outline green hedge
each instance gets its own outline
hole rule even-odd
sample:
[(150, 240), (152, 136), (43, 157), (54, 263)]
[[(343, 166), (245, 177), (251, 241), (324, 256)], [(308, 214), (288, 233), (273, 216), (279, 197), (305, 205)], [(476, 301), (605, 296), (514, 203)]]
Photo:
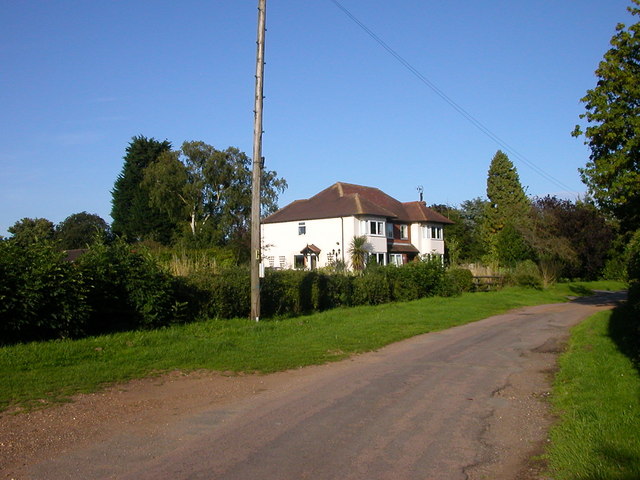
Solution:
[[(127, 330), (156, 328), (179, 322), (191, 321), (203, 318), (248, 318), (250, 306), (250, 283), (248, 267), (203, 268), (185, 277), (175, 277), (159, 264), (157, 259), (143, 251), (135, 251), (123, 241), (94, 245), (74, 263), (67, 262), (53, 246), (42, 244), (22, 247), (9, 240), (0, 242), (0, 344), (56, 338), (77, 337)], [(372, 266), (359, 275), (293, 270), (268, 270), (261, 284), (261, 314), (263, 318), (299, 315), (343, 306), (374, 305), (395, 301), (408, 301), (432, 295), (454, 295), (470, 289), (470, 271), (446, 271), (439, 260), (427, 260), (400, 266)]]
[(118, 241), (110, 245), (96, 244), (73, 264), (65, 260), (65, 254), (51, 245), (42, 243), (25, 246), (8, 240), (0, 242), (0, 344), (59, 338), (74, 338), (123, 330), (155, 328), (192, 317), (195, 311), (189, 309), (194, 297), (192, 288), (187, 288), (183, 281), (166, 273), (150, 257), (131, 251), (127, 244)]

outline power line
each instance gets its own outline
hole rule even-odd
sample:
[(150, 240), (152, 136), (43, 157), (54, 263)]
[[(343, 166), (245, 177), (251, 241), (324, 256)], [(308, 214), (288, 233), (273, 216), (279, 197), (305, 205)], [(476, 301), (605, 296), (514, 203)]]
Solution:
[(516, 150), (508, 144), (444, 92), (406, 60), (356, 17), (337, 0), (329, 0), (333, 3), (348, 17), (355, 23), (377, 43), (383, 48), (419, 80), (428, 87), (469, 122), (489, 138), (495, 142), (514, 157), (518, 159), (546, 180), (570, 192), (574, 193), (571, 188), (545, 171)]

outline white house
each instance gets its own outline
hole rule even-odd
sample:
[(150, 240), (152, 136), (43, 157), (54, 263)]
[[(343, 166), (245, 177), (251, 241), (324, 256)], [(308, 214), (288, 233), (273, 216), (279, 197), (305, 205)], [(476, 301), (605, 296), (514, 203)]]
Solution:
[(338, 182), (308, 199), (295, 201), (262, 220), (261, 230), (262, 246), (262, 261), (265, 268), (301, 268), (312, 269), (329, 265), (338, 260), (349, 264), (349, 246), (355, 236), (366, 236), (371, 258), (380, 264), (405, 264), (417, 256), (427, 254), (444, 254), (444, 243), (443, 226), (454, 222), (431, 209), (422, 201), (400, 202), (376, 188)]

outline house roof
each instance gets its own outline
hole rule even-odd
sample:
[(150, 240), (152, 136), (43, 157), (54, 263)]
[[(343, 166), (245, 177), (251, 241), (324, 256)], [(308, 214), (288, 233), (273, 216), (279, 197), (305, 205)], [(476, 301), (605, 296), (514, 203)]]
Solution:
[(367, 215), (385, 217), (396, 221), (417, 222), (432, 222), (449, 224), (454, 223), (442, 215), (427, 207), (425, 203), (420, 201), (402, 203), (377, 188), (338, 182), (308, 199), (295, 201), (284, 207), (273, 214), (263, 219), (262, 223), (274, 223), (362, 215)]

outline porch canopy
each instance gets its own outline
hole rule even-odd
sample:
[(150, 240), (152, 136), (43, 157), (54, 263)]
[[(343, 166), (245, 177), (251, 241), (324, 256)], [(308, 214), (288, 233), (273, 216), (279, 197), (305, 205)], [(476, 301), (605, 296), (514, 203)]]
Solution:
[(300, 252), (301, 254), (306, 255), (312, 254), (319, 255), (321, 251), (318, 247), (313, 244), (307, 244)]

